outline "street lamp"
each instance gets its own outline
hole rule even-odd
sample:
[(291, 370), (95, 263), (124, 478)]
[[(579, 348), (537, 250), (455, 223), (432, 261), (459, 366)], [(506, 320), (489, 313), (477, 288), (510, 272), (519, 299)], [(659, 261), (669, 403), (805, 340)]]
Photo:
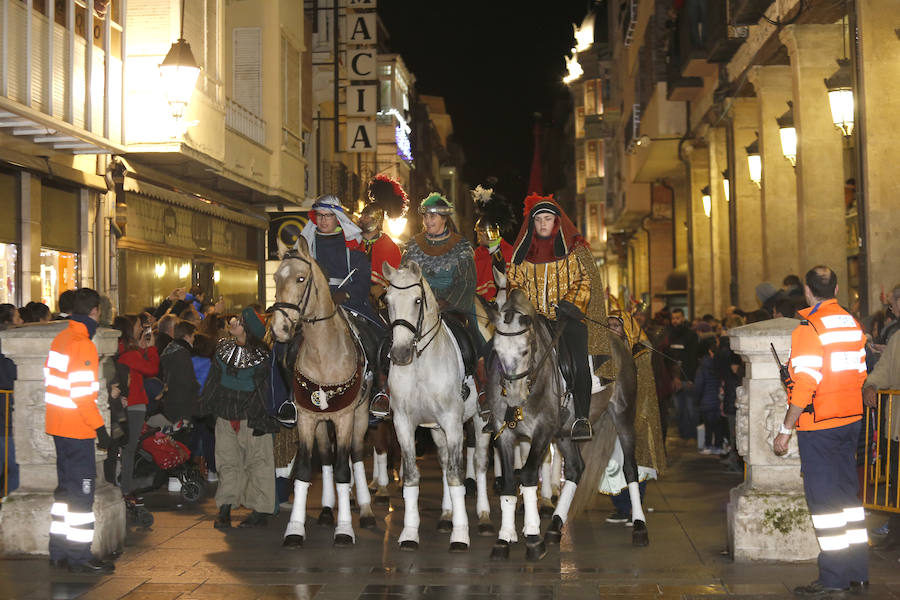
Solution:
[(711, 215), (711, 191), (709, 185), (703, 187), (701, 191), (703, 208), (705, 214), (708, 219)]
[(761, 156), (760, 155), (758, 133), (757, 135), (757, 139), (745, 148), (747, 155), (748, 166), (750, 179), (756, 184), (758, 188), (761, 188), (762, 170)]
[(168, 53), (159, 67), (159, 72), (164, 84), (172, 116), (177, 120), (181, 119), (190, 100), (200, 71), (189, 44), (184, 37), (184, 0), (182, 0), (181, 13), (181, 31), (179, 39), (172, 45)]
[(724, 196), (726, 203), (730, 201), (730, 173), (729, 169), (725, 169), (722, 173), (723, 179), (723, 188)]
[(782, 151), (785, 158), (789, 160), (792, 166), (796, 168), (797, 150), (797, 136), (796, 129), (794, 125), (792, 101), (787, 101), (789, 108), (786, 112), (776, 119), (779, 129)]
[(832, 76), (824, 80), (828, 93), (828, 98), (834, 125), (841, 130), (845, 137), (849, 137), (853, 131), (854, 123), (854, 100), (850, 67), (850, 60), (846, 58), (836, 60), (840, 68)]

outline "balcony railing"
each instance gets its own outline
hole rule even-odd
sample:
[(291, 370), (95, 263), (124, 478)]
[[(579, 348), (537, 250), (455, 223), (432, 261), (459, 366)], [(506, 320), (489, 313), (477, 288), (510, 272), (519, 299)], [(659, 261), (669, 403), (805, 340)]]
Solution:
[(226, 127), (247, 138), (263, 146), (266, 146), (266, 122), (255, 114), (229, 98), (226, 98)]

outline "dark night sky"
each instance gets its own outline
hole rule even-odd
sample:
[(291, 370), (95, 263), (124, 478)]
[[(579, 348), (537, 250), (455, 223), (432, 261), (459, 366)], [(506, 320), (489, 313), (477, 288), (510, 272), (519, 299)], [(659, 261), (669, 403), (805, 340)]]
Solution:
[(526, 190), (533, 148), (532, 139), (533, 112), (549, 115), (555, 98), (568, 93), (561, 80), (566, 71), (564, 58), (574, 43), (572, 23), (580, 23), (589, 8), (589, 0), (542, 0), (538, 2), (514, 2), (507, 0), (462, 0), (455, 2), (440, 2), (436, 0), (380, 0), (378, 11), (390, 35), (389, 48), (400, 55), (416, 78), (416, 89), (423, 94), (443, 96), (453, 121), (455, 139), (463, 148), (466, 155), (464, 178), (472, 187), (492, 174), (500, 178), (496, 190), (519, 203)]

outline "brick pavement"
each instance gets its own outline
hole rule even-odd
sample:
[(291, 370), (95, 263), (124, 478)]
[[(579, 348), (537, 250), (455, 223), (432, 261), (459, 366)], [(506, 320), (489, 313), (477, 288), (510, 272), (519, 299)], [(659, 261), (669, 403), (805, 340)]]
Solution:
[[(698, 456), (694, 444), (670, 439), (668, 446), (670, 467), (663, 480), (649, 484), (646, 502), (651, 545), (643, 549), (630, 546), (630, 529), (603, 521), (610, 509), (609, 501), (601, 496), (592, 509), (570, 524), (559, 548), (552, 548), (541, 563), (527, 563), (521, 543), (514, 545), (509, 563), (490, 562), (489, 555), (493, 539), (473, 536), (469, 553), (448, 554), (449, 535), (434, 532), (440, 505), (438, 473), (433, 456), (420, 459), (423, 466), (421, 549), (416, 553), (399, 552), (396, 541), (402, 522), (402, 502), (395, 487), (391, 506), (376, 506), (377, 530), (357, 530), (357, 545), (349, 550), (332, 548), (330, 529), (316, 525), (318, 491), (315, 486), (310, 496), (307, 548), (290, 552), (279, 547), (287, 515), (284, 511), (264, 529), (219, 531), (211, 527), (215, 506), (210, 498), (197, 505), (178, 506), (176, 497), (165, 492), (148, 493), (145, 500), (157, 519), (150, 530), (131, 529), (114, 575), (102, 577), (81, 576), (50, 568), (45, 559), (0, 560), (0, 598), (23, 599), (67, 598), (148, 600), (253, 599), (377, 600), (474, 598), (527, 599), (626, 598), (788, 598), (790, 588), (815, 578), (814, 564), (736, 564), (722, 554), (725, 544), (725, 506), (729, 489), (740, 482), (740, 476), (724, 472), (715, 457)], [(883, 554), (872, 550), (872, 598), (900, 598), (900, 573), (896, 553)], [(883, 522), (882, 516), (869, 517), (870, 531)], [(492, 496), (495, 523), (499, 524), (498, 500)], [(474, 500), (469, 498), (470, 523), (474, 523)], [(246, 514), (240, 510), (235, 515), (235, 523)]]

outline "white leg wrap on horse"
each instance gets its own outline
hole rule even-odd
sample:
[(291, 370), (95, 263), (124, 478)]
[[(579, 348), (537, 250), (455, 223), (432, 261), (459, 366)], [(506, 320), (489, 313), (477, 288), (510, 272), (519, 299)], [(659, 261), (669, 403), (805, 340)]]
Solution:
[(355, 475), (352, 461), (348, 458), (348, 465), (350, 472), (350, 480), (349, 482), (351, 491), (353, 487), (355, 482)]
[(411, 541), (418, 543), (419, 539), (418, 534), (419, 522), (418, 502), (419, 486), (403, 486), (404, 510), (404, 526), (399, 537), (398, 542)]
[(550, 454), (548, 451), (548, 454), (541, 466), (541, 497), (549, 500), (552, 496), (552, 467)]
[(514, 463), (513, 465), (515, 470), (519, 470), (523, 467), (522, 450), (522, 444), (517, 442), (514, 446)]
[(495, 447), (493, 451), (494, 455), (494, 473), (495, 477), (502, 477), (502, 463), (498, 449)]
[(379, 469), (379, 455), (377, 451), (373, 447), (373, 455), (372, 476), (371, 480), (373, 484), (377, 484), (377, 481)]
[(387, 453), (381, 453), (383, 454), (375, 453), (376, 465), (375, 481), (377, 486), (385, 487), (389, 484), (388, 469), (387, 467), (388, 463), (388, 458)]
[(639, 482), (632, 482), (627, 484), (632, 507), (632, 521), (639, 520), (646, 522), (646, 519), (641, 504)]
[(490, 505), (487, 492), (486, 477), (486, 473), (481, 472), (476, 474), (477, 499), (476, 500), (476, 515), (480, 518), (484, 515), (490, 515)]
[(335, 530), (335, 535), (342, 534), (348, 535), (355, 540), (352, 524), (352, 516), (350, 506), (350, 483), (337, 483), (338, 506), (337, 517), (337, 524)]
[(554, 516), (559, 516), (564, 524), (567, 520), (568, 512), (575, 492), (577, 487), (577, 484), (571, 481), (566, 480), (563, 485), (554, 513)]
[(356, 493), (357, 502), (360, 507), (364, 507), (371, 504), (371, 496), (366, 482), (365, 473), (365, 466), (362, 460), (352, 464), (354, 473), (355, 471)]
[(527, 536), (532, 535), (539, 535), (540, 531), (540, 519), (537, 504), (537, 486), (522, 486), (521, 490), (525, 512), (524, 521), (523, 534)]
[(589, 355), (589, 370), (591, 378), (591, 385), (592, 383), (591, 392), (592, 395), (600, 392), (604, 390), (608, 386), (603, 385), (601, 381), (594, 371), (595, 369), (592, 356)]
[(475, 479), (475, 448), (470, 448), (466, 447), (466, 479)]
[(443, 492), (441, 508), (443, 514), (449, 513), (452, 509), (452, 502), (450, 494), (450, 489), (447, 481), (446, 474), (442, 474), (442, 480)]
[(450, 486), (450, 493), (452, 504), (452, 524), (453, 524), (450, 541), (453, 542), (461, 542), (469, 545), (468, 521), (465, 504), (465, 486)]
[(516, 510), (517, 496), (513, 495), (511, 496), (501, 496), (500, 500), (501, 514), (501, 527), (497, 538), (509, 542), (517, 542), (517, 535), (515, 529), (515, 514)]
[(285, 536), (292, 535), (297, 535), (305, 537), (305, 525), (307, 496), (310, 483), (304, 481), (294, 480), (294, 495), (293, 504), (289, 521), (285, 532)]
[(562, 478), (562, 456), (555, 444), (554, 444), (552, 448), (551, 485), (553, 490), (558, 492)]
[(322, 506), (326, 507), (334, 508), (335, 500), (333, 465), (322, 465)]

